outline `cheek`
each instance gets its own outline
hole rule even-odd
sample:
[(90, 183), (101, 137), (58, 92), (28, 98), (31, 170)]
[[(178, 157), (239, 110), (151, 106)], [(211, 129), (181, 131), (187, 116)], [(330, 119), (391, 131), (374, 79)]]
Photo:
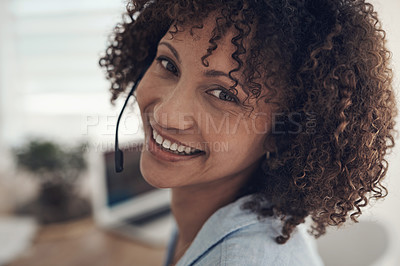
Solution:
[(264, 141), (266, 136), (265, 132), (265, 119), (263, 125), (258, 125), (254, 124), (250, 121), (246, 121), (229, 128), (226, 132), (226, 134), (210, 134), (208, 137), (210, 138), (209, 145), (215, 157), (222, 157), (226, 160), (227, 159), (239, 162), (252, 162), (264, 154)]
[(252, 119), (252, 130), (254, 134), (261, 135), (259, 134), (263, 135), (267, 134), (271, 129), (271, 122), (270, 113), (268, 112), (260, 112), (256, 114), (255, 114)]
[(233, 138), (237, 144), (239, 150), (243, 153), (248, 154), (248, 156), (253, 157), (253, 153), (255, 157), (261, 156), (264, 152), (264, 141), (268, 131), (269, 131), (269, 124), (267, 120), (265, 115), (259, 115), (248, 120), (244, 120), (238, 128), (238, 131)]
[(149, 92), (149, 88), (153, 87), (152, 86), (151, 81), (154, 80), (153, 76), (155, 76), (151, 73), (153, 73), (155, 66), (155, 61), (153, 61), (153, 62), (149, 67), (138, 85), (135, 92), (136, 98), (142, 102), (148, 98)]
[(139, 106), (141, 112), (144, 113), (145, 109), (151, 102), (154, 97), (154, 93), (151, 92), (150, 87), (151, 89), (151, 84), (149, 84), (148, 79), (143, 78), (141, 82), (138, 85), (135, 92), (136, 100)]
[(138, 104), (141, 111), (143, 111), (142, 108), (144, 100), (143, 97), (144, 97), (143, 90), (141, 84), (139, 84), (134, 93), (135, 98)]

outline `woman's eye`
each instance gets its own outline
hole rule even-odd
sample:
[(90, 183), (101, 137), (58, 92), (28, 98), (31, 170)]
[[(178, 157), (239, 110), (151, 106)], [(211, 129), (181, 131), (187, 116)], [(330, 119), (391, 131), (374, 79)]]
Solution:
[(157, 58), (157, 59), (164, 69), (165, 69), (175, 75), (178, 76), (178, 70), (176, 66), (168, 59), (163, 57), (162, 57)]
[(238, 101), (237, 97), (226, 91), (222, 89), (212, 89), (214, 90), (209, 90), (208, 93), (214, 96), (219, 99), (224, 101), (228, 101), (237, 103)]

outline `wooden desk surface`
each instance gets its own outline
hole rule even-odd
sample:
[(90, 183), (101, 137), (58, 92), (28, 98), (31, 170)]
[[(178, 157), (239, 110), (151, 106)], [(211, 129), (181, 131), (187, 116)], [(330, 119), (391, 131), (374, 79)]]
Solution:
[(165, 254), (165, 249), (159, 249), (147, 246), (104, 231), (95, 227), (93, 219), (86, 219), (62, 224), (45, 226), (40, 228), (34, 240), (32, 247), (19, 258), (7, 266), (110, 266), (158, 266), (162, 264)]

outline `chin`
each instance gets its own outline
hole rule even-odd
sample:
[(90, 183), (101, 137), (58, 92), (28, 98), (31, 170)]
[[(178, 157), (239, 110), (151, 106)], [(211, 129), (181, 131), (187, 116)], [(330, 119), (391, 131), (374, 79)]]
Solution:
[(170, 188), (174, 186), (172, 183), (172, 179), (167, 176), (161, 172), (158, 171), (149, 165), (148, 164), (145, 160), (141, 160), (140, 165), (140, 169), (143, 177), (147, 183), (154, 187), (162, 189), (166, 188)]

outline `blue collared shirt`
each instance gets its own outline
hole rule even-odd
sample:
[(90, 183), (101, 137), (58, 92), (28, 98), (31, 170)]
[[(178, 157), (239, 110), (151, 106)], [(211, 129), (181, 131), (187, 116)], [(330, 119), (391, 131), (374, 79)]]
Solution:
[[(282, 245), (275, 242), (275, 237), (279, 235), (282, 225), (281, 221), (277, 218), (269, 217), (259, 220), (256, 214), (248, 210), (241, 209), (241, 205), (248, 200), (250, 196), (246, 196), (216, 211), (205, 223), (186, 252), (181, 258), (176, 265), (181, 266), (195, 265), (214, 266), (224, 265), (229, 266), (241, 266), (245, 265), (250, 266), (266, 265), (279, 266), (283, 265), (298, 266), (317, 266), (324, 265), (317, 252), (314, 239), (307, 233), (304, 225), (299, 225), (292, 234), (290, 238), (286, 243)], [(172, 259), (175, 244), (177, 237), (177, 232), (175, 231), (169, 245), (165, 265), (169, 265)]]

